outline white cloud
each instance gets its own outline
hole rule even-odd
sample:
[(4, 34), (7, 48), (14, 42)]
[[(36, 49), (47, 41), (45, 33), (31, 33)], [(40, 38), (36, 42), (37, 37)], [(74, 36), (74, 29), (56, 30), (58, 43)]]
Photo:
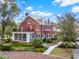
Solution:
[(22, 3), (26, 4), (25, 3), (24, 1), (22, 2), (20, 3)]
[(60, 3), (62, 0), (56, 0), (54, 1)]
[(65, 6), (72, 5), (78, 3), (79, 3), (79, 0), (55, 0), (51, 3), (54, 4), (60, 3), (60, 6)]
[(61, 14), (57, 14), (58, 17), (61, 17)]
[(32, 11), (33, 8), (30, 6), (29, 5), (26, 9), (26, 10), (31, 11)]
[(43, 11), (44, 12), (40, 11), (33, 11), (29, 14), (41, 16), (51, 16), (53, 14), (51, 12)]
[(73, 14), (74, 13), (78, 13), (79, 11), (79, 6), (74, 6), (72, 9)]
[(5, 1), (4, 0), (0, 0), (0, 2), (4, 3)]

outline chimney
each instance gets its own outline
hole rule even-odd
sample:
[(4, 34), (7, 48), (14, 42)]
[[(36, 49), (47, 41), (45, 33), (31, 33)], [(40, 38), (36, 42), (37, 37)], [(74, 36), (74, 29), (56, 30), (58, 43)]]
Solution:
[(49, 17), (48, 19), (48, 25), (50, 22)]
[(28, 16), (28, 12), (26, 12), (26, 16)]

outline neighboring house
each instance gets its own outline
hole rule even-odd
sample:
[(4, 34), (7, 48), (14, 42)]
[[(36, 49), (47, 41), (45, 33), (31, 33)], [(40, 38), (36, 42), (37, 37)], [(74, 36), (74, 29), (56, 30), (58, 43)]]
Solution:
[(49, 18), (48, 21), (44, 21), (40, 19), (40, 20), (35, 19), (34, 17), (28, 16), (26, 15), (25, 19), (24, 20), (19, 26), (19, 31), (17, 32), (12, 32), (13, 36), (12, 35), (13, 41), (24, 41), (29, 42), (34, 38), (52, 38), (54, 36), (53, 29), (53, 25), (54, 23), (49, 21)]

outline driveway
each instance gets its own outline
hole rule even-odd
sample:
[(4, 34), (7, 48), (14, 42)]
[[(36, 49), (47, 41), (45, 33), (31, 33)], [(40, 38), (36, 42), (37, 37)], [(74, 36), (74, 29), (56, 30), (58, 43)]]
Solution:
[(7, 51), (9, 52), (0, 52), (0, 54), (8, 58), (9, 59), (64, 59), (66, 58), (56, 57), (48, 55), (45, 55), (40, 53), (28, 52), (11, 52)]

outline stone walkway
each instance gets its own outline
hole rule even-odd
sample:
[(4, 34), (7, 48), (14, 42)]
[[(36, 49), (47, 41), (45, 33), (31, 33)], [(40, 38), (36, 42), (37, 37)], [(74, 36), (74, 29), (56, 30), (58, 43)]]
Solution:
[(49, 47), (43, 54), (49, 55), (53, 50), (55, 48), (61, 44), (62, 44), (62, 42), (58, 42), (58, 44), (51, 46), (49, 46)]

